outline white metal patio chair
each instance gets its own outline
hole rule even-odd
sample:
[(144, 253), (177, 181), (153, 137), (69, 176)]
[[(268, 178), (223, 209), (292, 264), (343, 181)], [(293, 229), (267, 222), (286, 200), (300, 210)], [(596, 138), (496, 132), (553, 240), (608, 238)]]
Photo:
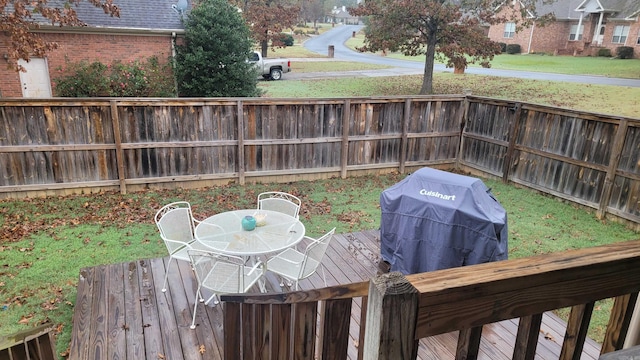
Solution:
[(257, 205), (259, 210), (269, 210), (281, 212), (290, 215), (295, 218), (298, 218), (301, 205), (301, 200), (294, 195), (282, 192), (265, 192), (258, 195)]
[[(299, 289), (298, 285), (299, 281), (308, 277), (315, 273), (320, 266), (325, 286), (327, 285), (322, 260), (325, 256), (326, 250), (335, 232), (335, 227), (333, 229), (318, 239), (315, 239), (305, 236), (305, 240), (310, 242), (306, 247), (303, 253), (293, 248), (289, 248), (270, 258), (267, 262), (266, 266), (267, 270), (279, 275), (283, 279), (295, 282), (295, 290)], [(284, 286), (284, 282), (281, 280), (280, 287)]]
[[(189, 250), (188, 252), (192, 267), (194, 270), (198, 284), (195, 296), (193, 315), (193, 319), (190, 328), (195, 330), (195, 321), (197, 306), (200, 301), (206, 305), (213, 299), (215, 304), (219, 304), (218, 295), (223, 294), (234, 294), (246, 292), (261, 279), (264, 273), (264, 268), (263, 264), (260, 260), (251, 266), (246, 266), (243, 258), (230, 255), (226, 255), (208, 251)], [(213, 293), (205, 300), (202, 294), (203, 288)]]
[(180, 201), (168, 204), (162, 207), (155, 215), (155, 221), (161, 236), (170, 256), (165, 273), (165, 278), (163, 283), (162, 292), (166, 292), (167, 283), (170, 266), (173, 260), (189, 261), (189, 257), (187, 251), (191, 249), (206, 250), (205, 246), (196, 241), (194, 234), (195, 226), (198, 221), (193, 218), (190, 203), (185, 201)]

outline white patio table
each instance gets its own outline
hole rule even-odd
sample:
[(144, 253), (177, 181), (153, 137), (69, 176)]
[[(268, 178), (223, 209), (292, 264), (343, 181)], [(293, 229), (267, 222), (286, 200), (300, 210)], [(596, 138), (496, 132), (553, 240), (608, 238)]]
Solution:
[[(305, 228), (301, 221), (286, 214), (274, 211), (249, 209), (225, 212), (214, 215), (204, 220), (198, 224), (195, 230), (195, 236), (198, 241), (215, 252), (249, 258), (279, 252), (297, 244), (304, 238)], [(266, 215), (263, 224), (258, 224), (254, 230), (248, 231), (244, 230), (241, 223), (244, 216), (262, 214)]]

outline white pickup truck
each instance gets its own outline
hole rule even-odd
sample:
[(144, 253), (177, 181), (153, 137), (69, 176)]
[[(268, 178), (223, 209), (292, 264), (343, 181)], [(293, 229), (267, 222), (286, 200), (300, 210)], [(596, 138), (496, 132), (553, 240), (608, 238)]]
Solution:
[(291, 69), (290, 64), (290, 60), (286, 59), (271, 59), (263, 58), (260, 52), (253, 52), (250, 56), (249, 62), (254, 64), (258, 71), (261, 76), (266, 79), (276, 80), (280, 80), (282, 78), (282, 74), (285, 73), (290, 72)]

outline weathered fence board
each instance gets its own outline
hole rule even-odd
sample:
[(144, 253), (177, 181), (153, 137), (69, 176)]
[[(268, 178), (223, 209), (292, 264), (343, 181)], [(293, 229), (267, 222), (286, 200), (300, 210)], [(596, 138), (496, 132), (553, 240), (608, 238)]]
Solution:
[(0, 196), (22, 196), (66, 189), (89, 190), (118, 187), (124, 193), (129, 185), (173, 186), (195, 182), (201, 186), (211, 181), (234, 180), (244, 183), (247, 177), (281, 181), (340, 175), (345, 178), (350, 171), (379, 172), (429, 166), (451, 169), (456, 168), (499, 177), (597, 209), (600, 217), (610, 213), (640, 224), (640, 120), (595, 114), (530, 104), (468, 96), (450, 95), (339, 99), (157, 99), (37, 100), (11, 99), (0, 102)]
[[(463, 144), (459, 158), (460, 163), (477, 171), (494, 175), (587, 206), (599, 209), (599, 216), (609, 213), (636, 222), (640, 222), (638, 190), (640, 186), (640, 165), (637, 155), (640, 151), (640, 137), (637, 133), (640, 121), (631, 119), (622, 119), (610, 116), (584, 113), (528, 104), (516, 104), (506, 101), (469, 97), (469, 107), (461, 140)], [(616, 141), (623, 120), (627, 131)], [(614, 146), (620, 140), (624, 145)]]

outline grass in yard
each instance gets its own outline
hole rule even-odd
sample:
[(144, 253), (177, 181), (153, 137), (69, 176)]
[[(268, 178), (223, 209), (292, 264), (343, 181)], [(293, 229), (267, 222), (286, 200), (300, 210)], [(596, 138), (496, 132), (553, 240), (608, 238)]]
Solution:
[[(638, 79), (640, 78), (640, 59), (615, 59), (606, 57), (568, 56), (556, 56), (540, 53), (542, 54), (503, 54), (495, 56), (491, 63), (491, 68), (500, 69), (544, 72), (553, 73), (591, 75)], [(399, 59), (415, 61), (424, 63), (426, 57), (422, 56), (406, 56), (400, 53), (388, 53), (386, 56)], [(351, 48), (354, 49), (363, 45), (364, 35), (360, 31), (355, 38), (350, 38), (345, 44)], [(477, 64), (471, 64), (470, 67), (481, 67)]]
[[(296, 194), (303, 202), (301, 217), (310, 236), (318, 236), (335, 226), (338, 233), (352, 232), (379, 228), (380, 218), (379, 198), (381, 191), (404, 178), (398, 173), (378, 176), (293, 182), (286, 184), (233, 184), (202, 189), (186, 189), (147, 191), (123, 195), (113, 192), (90, 195), (0, 201), (0, 306), (0, 336), (20, 331), (48, 320), (58, 327), (57, 345), (59, 353), (64, 353), (70, 344), (73, 309), (79, 270), (84, 267), (166, 255), (166, 250), (158, 235), (153, 219), (156, 210), (167, 203), (179, 200), (191, 201), (195, 217), (201, 219), (222, 211), (255, 207), (257, 195), (262, 191), (279, 190)], [(494, 180), (484, 180), (507, 211), (509, 219), (509, 257), (516, 258), (639, 238), (638, 234), (619, 224), (598, 221), (590, 211), (526, 189), (517, 188)], [(594, 317), (590, 331), (590, 337), (601, 340), (608, 316), (606, 301), (604, 306), (598, 305), (600, 315)]]
[[(326, 58), (328, 57), (308, 50), (304, 48), (301, 44), (293, 44), (295, 45), (284, 48), (274, 48), (276, 49), (269, 48), (267, 55), (268, 58)], [(257, 48), (256, 51), (260, 51)]]
[[(533, 80), (526, 80), (514, 78), (492, 77), (467, 74), (435, 73), (433, 82), (434, 94), (462, 94), (464, 89), (470, 89), (474, 95), (499, 98), (554, 106), (598, 113), (640, 118), (640, 88), (609, 86)], [(260, 82), (259, 87), (266, 91), (265, 97), (279, 98), (284, 97), (321, 97), (380, 96), (411, 95), (418, 94), (422, 83), (422, 75), (379, 78), (359, 77), (306, 80), (290, 80), (271, 82)]]

